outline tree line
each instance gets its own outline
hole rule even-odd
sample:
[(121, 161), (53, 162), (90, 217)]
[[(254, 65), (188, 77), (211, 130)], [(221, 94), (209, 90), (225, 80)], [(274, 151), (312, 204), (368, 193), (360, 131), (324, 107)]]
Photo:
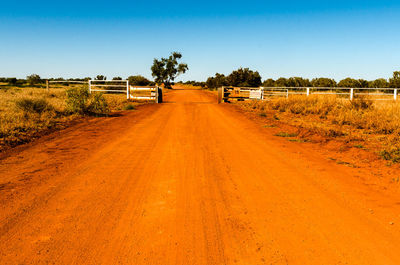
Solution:
[(400, 88), (400, 71), (394, 71), (392, 78), (387, 79), (381, 78), (374, 80), (356, 79), (348, 77), (338, 82), (331, 78), (322, 77), (310, 79), (299, 77), (294, 77), (286, 78), (282, 77), (275, 80), (271, 78), (267, 79), (262, 82), (260, 74), (256, 71), (253, 71), (248, 68), (240, 68), (237, 70), (233, 71), (230, 75), (226, 76), (217, 72), (214, 77), (209, 77), (205, 83), (206, 87), (213, 89), (223, 86), (246, 87), (261, 87), (259, 86), (268, 87), (335, 87), (358, 88)]
[[(14, 77), (10, 78), (4, 77), (0, 77), (0, 83), (2, 83), (11, 86), (40, 86), (45, 84), (46, 80), (53, 81), (66, 81), (66, 83), (69, 81), (77, 81), (86, 82), (90, 80), (107, 80), (107, 77), (103, 75), (98, 75), (94, 78), (89, 77), (81, 78), (61, 78), (63, 77), (56, 78), (42, 79), (38, 74), (33, 74), (28, 76), (24, 79), (18, 79)], [(129, 80), (129, 84), (139, 86), (154, 86), (155, 82), (148, 79), (143, 76), (139, 75), (132, 75), (126, 79)], [(113, 77), (112, 80), (124, 80), (120, 77)]]
[[(362, 79), (346, 78), (337, 82), (334, 79), (325, 77), (309, 79), (300, 77), (294, 77), (286, 78), (282, 77), (275, 80), (271, 78), (267, 79), (262, 82), (261, 76), (257, 71), (253, 71), (248, 68), (239, 68), (227, 76), (223, 74), (217, 73), (213, 77), (209, 77), (206, 82), (190, 81), (183, 82), (181, 81), (177, 83), (205, 87), (213, 89), (223, 86), (248, 87), (328, 87), (341, 87), (364, 88), (400, 88), (400, 71), (395, 71), (390, 79), (381, 78), (369, 81)], [(42, 79), (38, 74), (32, 74), (23, 79), (0, 77), (0, 83), (4, 83), (13, 86), (22, 86), (26, 85), (37, 86), (45, 83), (45, 79)], [(141, 75), (135, 75), (127, 77), (127, 79), (131, 85), (142, 86), (153, 86), (157, 83), (152, 81)], [(79, 78), (73, 78), (65, 79), (60, 77), (58, 78), (50, 78), (49, 81), (85, 81), (92, 80), (91, 77)], [(105, 80), (108, 78), (103, 75), (97, 75), (93, 80)], [(112, 80), (122, 80), (122, 77), (113, 77)], [(169, 85), (173, 85), (173, 81), (169, 81)]]
[[(400, 88), (400, 71), (395, 71), (390, 79), (381, 78), (374, 80), (356, 79), (349, 77), (338, 82), (331, 78), (322, 77), (310, 79), (300, 77), (280, 78), (276, 79), (269, 78), (263, 81), (261, 76), (258, 71), (254, 71), (247, 68), (240, 68), (233, 71), (228, 75), (217, 73), (213, 76), (208, 78), (205, 82), (189, 81), (184, 83), (208, 88), (213, 89), (223, 86), (246, 87), (331, 87), (358, 88)], [(151, 69), (154, 82), (140, 75), (129, 76), (127, 79), (131, 85), (142, 86), (152, 86), (156, 84), (160, 85), (164, 83), (164, 87), (169, 88), (174, 84), (174, 80), (178, 75), (183, 74), (189, 69), (187, 64), (178, 62), (182, 59), (182, 54), (178, 52), (172, 52), (169, 57), (157, 59), (154, 59)], [(12, 85), (16, 86), (21, 85), (39, 85), (45, 82), (38, 74), (31, 74), (24, 79), (10, 78), (0, 78), (0, 83)], [(85, 78), (72, 78), (68, 79), (58, 78), (53, 78), (47, 80), (51, 81), (86, 81), (91, 80), (90, 76)], [(97, 75), (93, 80), (107, 80), (107, 77), (103, 75)], [(122, 77), (115, 77), (111, 80), (122, 80)]]

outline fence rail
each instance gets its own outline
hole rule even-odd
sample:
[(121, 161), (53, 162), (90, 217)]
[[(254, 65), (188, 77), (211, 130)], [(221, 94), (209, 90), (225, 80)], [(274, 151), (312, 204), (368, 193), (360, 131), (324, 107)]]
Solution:
[[(105, 92), (122, 93), (126, 93), (127, 97), (128, 100), (129, 98), (129, 81), (127, 80), (89, 80), (89, 92)], [(104, 83), (109, 83), (111, 82), (116, 83), (121, 83), (119, 84), (106, 84)], [(118, 88), (116, 89), (102, 89), (104, 88)]]
[(256, 88), (230, 87), (220, 87), (218, 93), (218, 102), (227, 101), (230, 99), (242, 100), (251, 99), (256, 99), (265, 100), (274, 97), (288, 97), (291, 95), (304, 95), (308, 96), (313, 95), (332, 95), (347, 96), (351, 101), (357, 96), (363, 95), (376, 97), (381, 96), (381, 98), (371, 98), (374, 100), (397, 100), (399, 88), (356, 88), (334, 87), (260, 87)]

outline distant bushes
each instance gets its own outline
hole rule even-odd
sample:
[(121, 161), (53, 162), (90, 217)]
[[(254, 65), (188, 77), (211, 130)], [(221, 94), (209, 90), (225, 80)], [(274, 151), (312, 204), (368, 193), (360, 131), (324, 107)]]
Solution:
[(262, 84), (260, 75), (257, 71), (253, 71), (248, 68), (240, 68), (234, 71), (229, 75), (225, 77), (223, 74), (216, 73), (215, 77), (211, 77), (207, 79), (206, 84), (208, 88), (217, 88), (221, 86), (225, 86), (246, 87), (258, 87)]
[(183, 84), (195, 86), (201, 87), (205, 87), (206, 85), (206, 83), (204, 82), (200, 82), (192, 80), (191, 81), (181, 82), (183, 81), (176, 82), (179, 84)]
[(137, 86), (150, 86), (155, 85), (155, 83), (140, 75), (135, 75), (137, 76), (129, 76), (128, 79), (130, 85)]
[(214, 77), (209, 77), (206, 82), (206, 87), (214, 89), (223, 86), (250, 87), (257, 87), (261, 86), (266, 87), (333, 87), (356, 88), (400, 88), (400, 71), (393, 72), (393, 77), (388, 79), (380, 78), (375, 80), (369, 81), (362, 79), (346, 78), (337, 82), (334, 79), (325, 77), (310, 79), (299, 77), (294, 77), (286, 78), (282, 77), (275, 80), (271, 78), (264, 80), (261, 84), (261, 78), (258, 72), (250, 70), (247, 68), (239, 68), (238, 70), (234, 71), (228, 76), (218, 73), (216, 73)]

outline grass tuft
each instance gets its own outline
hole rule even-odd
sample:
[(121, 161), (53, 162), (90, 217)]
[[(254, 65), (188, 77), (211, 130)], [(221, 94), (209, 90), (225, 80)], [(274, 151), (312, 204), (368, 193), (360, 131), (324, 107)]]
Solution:
[(15, 104), (17, 108), (23, 111), (28, 113), (32, 113), (41, 114), (46, 111), (52, 111), (54, 108), (48, 103), (46, 99), (42, 98), (23, 98), (16, 100)]
[(275, 135), (275, 136), (282, 137), (295, 137), (299, 134), (294, 133), (280, 132), (276, 134)]
[(387, 150), (386, 149), (381, 151), (380, 154), (380, 155), (383, 159), (391, 161), (395, 163), (396, 163), (400, 162), (400, 148), (395, 148)]

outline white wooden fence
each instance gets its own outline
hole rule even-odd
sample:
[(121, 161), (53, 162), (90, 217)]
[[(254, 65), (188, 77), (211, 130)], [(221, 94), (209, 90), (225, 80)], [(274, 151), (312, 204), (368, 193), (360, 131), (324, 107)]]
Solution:
[(89, 82), (85, 81), (81, 81), (65, 80), (46, 80), (46, 88), (49, 92), (50, 86), (50, 84), (86, 84)]
[(308, 96), (313, 95), (334, 95), (347, 96), (351, 100), (360, 95), (367, 96), (371, 96), (370, 98), (374, 100), (397, 100), (398, 96), (398, 88), (355, 88), (333, 87), (260, 87), (264, 91), (263, 95), (286, 95), (287, 98), (290, 95), (304, 95)]
[(129, 99), (144, 100), (153, 100), (156, 102), (158, 102), (160, 88), (156, 86), (150, 87), (149, 87), (129, 86), (129, 92), (128, 90), (129, 98)]
[(252, 99), (268, 100), (274, 97), (285, 97), (287, 98), (291, 95), (303, 95), (307, 96), (314, 95), (337, 95), (352, 100), (359, 96), (367, 96), (373, 100), (397, 100), (398, 96), (398, 88), (354, 88), (332, 87), (260, 87), (256, 88), (240, 87), (220, 87), (218, 94), (218, 102), (227, 101), (231, 99), (241, 100)]
[(105, 92), (122, 93), (126, 93), (127, 99), (144, 100), (149, 100), (154, 101), (157, 103), (162, 103), (162, 89), (157, 86), (149, 86), (145, 87), (141, 86), (133, 86), (129, 85), (129, 80), (89, 80), (89, 89), (90, 93), (93, 92)]
[(127, 97), (128, 100), (129, 98), (129, 81), (127, 80), (89, 80), (89, 91), (90, 93), (95, 92), (105, 92), (122, 93), (126, 93)]

